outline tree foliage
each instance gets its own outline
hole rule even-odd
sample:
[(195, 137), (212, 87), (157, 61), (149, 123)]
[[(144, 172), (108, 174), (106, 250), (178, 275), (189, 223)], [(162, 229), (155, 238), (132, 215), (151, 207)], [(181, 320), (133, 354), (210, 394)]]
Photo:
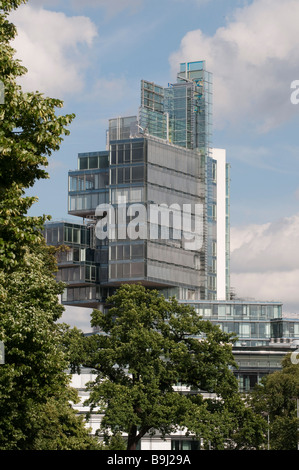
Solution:
[[(260, 424), (245, 407), (239, 395), (237, 382), (230, 367), (235, 365), (232, 353), (232, 336), (224, 333), (218, 327), (207, 321), (202, 320), (190, 306), (178, 303), (174, 298), (168, 301), (155, 290), (148, 290), (139, 285), (122, 285), (107, 301), (110, 307), (107, 314), (96, 310), (92, 313), (92, 326), (99, 326), (100, 334), (85, 338), (86, 346), (85, 364), (95, 369), (97, 376), (95, 381), (90, 384), (90, 397), (88, 401), (92, 412), (96, 407), (104, 414), (99, 432), (106, 436), (121, 432), (128, 434), (127, 449), (135, 449), (143, 435), (157, 432), (163, 437), (176, 430), (186, 428), (191, 435), (201, 438), (215, 448), (223, 448), (231, 444), (237, 449), (242, 435), (243, 447), (257, 445), (259, 440)], [(208, 394), (213, 394), (212, 398), (203, 398), (203, 391)], [(249, 433), (245, 439), (245, 430)]]
[(7, 270), (12, 269), (23, 261), (28, 246), (40, 242), (42, 227), (48, 216), (30, 217), (26, 214), (37, 198), (32, 197), (26, 197), (25, 192), (28, 188), (32, 187), (37, 180), (48, 178), (46, 168), (48, 164), (48, 157), (55, 151), (59, 149), (64, 136), (69, 134), (68, 127), (75, 115), (57, 115), (57, 109), (62, 108), (64, 104), (61, 100), (45, 97), (39, 92), (23, 93), (21, 86), (17, 84), (17, 79), (27, 72), (26, 68), (18, 60), (14, 58), (15, 52), (10, 43), (15, 37), (17, 33), (16, 27), (9, 21), (8, 16), (10, 12), (26, 1), (22, 0), (1, 0), (0, 5), (0, 79), (4, 86), (4, 104), (0, 105), (0, 268)]
[(66, 371), (68, 367), (68, 359), (63, 346), (63, 333), (57, 321), (61, 315), (63, 308), (58, 301), (58, 295), (62, 292), (64, 285), (56, 282), (53, 272), (55, 259), (46, 246), (37, 245), (36, 250), (25, 255), (24, 265), (19, 266), (9, 273), (0, 272), (0, 339), (5, 345), (5, 363), (0, 366), (0, 450), (57, 449), (76, 449), (96, 446), (96, 442), (90, 438), (84, 423), (78, 419), (69, 403), (78, 401), (77, 393), (70, 387), (70, 378)]
[(291, 363), (290, 355), (287, 355), (282, 362), (282, 369), (266, 376), (262, 379), (261, 384), (257, 385), (249, 397), (249, 403), (254, 412), (265, 417), (269, 418), (270, 450), (296, 450), (298, 445), (299, 437), (298, 431), (299, 425), (297, 417), (297, 409), (299, 397), (299, 365)]
[(45, 244), (42, 229), (47, 216), (29, 217), (28, 211), (37, 198), (26, 197), (25, 192), (39, 179), (48, 177), (46, 170), (50, 154), (59, 149), (63, 136), (70, 132), (66, 129), (74, 115), (64, 116), (55, 115), (57, 110), (64, 104), (60, 100), (44, 97), (40, 92), (24, 93), (16, 81), (27, 71), (16, 58), (10, 43), (17, 33), (14, 25), (9, 22), (8, 16), (11, 11), (26, 1), (19, 0), (1, 0), (0, 5), (0, 79), (4, 86), (4, 104), (0, 104), (0, 340), (5, 344), (5, 363), (0, 365), (0, 450), (7, 450), (96, 448), (97, 442), (90, 437), (83, 421), (77, 417), (70, 403), (77, 400), (77, 394), (70, 388), (69, 377), (67, 373), (68, 359), (63, 346), (62, 333), (56, 322), (61, 316), (63, 308), (59, 303), (58, 296), (65, 286), (56, 282), (53, 273), (57, 268), (53, 254)]

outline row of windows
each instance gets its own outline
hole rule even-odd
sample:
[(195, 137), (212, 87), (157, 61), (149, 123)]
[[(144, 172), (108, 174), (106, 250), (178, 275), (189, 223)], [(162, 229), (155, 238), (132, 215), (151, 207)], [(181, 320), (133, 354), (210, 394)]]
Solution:
[(108, 202), (108, 191), (104, 191), (91, 194), (80, 194), (69, 196), (69, 212), (77, 211), (88, 210), (88, 211), (95, 210), (98, 205), (103, 204)]
[(62, 302), (82, 301), (86, 301), (93, 300), (96, 298), (96, 287), (94, 286), (90, 286), (86, 287), (81, 287), (69, 288), (65, 289), (62, 295)]
[(77, 175), (70, 173), (69, 180), (69, 191), (73, 192), (74, 191), (88, 191), (98, 189), (104, 189), (108, 185), (109, 181), (108, 170), (103, 172), (93, 173), (92, 174), (88, 173), (84, 173), (79, 175)]
[(182, 148), (172, 147), (167, 146), (159, 142), (153, 141), (148, 141), (148, 163), (168, 168), (187, 175), (200, 175), (204, 176), (205, 163), (196, 152), (190, 152)]
[(240, 339), (245, 338), (270, 338), (270, 323), (264, 322), (254, 322), (250, 323), (236, 322), (220, 322), (219, 325), (222, 331), (226, 333), (235, 333)]
[(116, 204), (121, 202), (126, 203), (134, 203), (143, 202), (144, 195), (144, 191), (143, 187), (129, 187), (127, 188), (123, 188), (111, 189), (110, 192), (111, 204)]
[(95, 282), (97, 279), (97, 270), (96, 266), (92, 265), (80, 265), (76, 266), (71, 266), (73, 267), (59, 269), (56, 277), (57, 281), (70, 282)]
[(110, 264), (109, 269), (109, 275), (110, 279), (119, 279), (136, 278), (143, 277), (144, 275), (144, 262), (135, 262), (133, 263), (120, 263)]
[(199, 272), (194, 270), (193, 268), (186, 268), (181, 266), (177, 266), (172, 264), (160, 263), (153, 260), (149, 260), (147, 264), (147, 276), (152, 279), (159, 280), (164, 280), (165, 284), (186, 285), (191, 288), (193, 287), (198, 287), (200, 280)]
[(286, 321), (282, 322), (277, 322), (273, 324), (273, 337), (276, 338), (289, 337), (293, 337), (294, 335), (299, 338), (299, 323), (294, 322), (290, 321)]
[(94, 153), (96, 154), (88, 154), (86, 155), (82, 154), (78, 156), (78, 170), (93, 169), (108, 168), (108, 161), (109, 163), (108, 153), (103, 153), (105, 154), (98, 153), (100, 154)]
[(200, 442), (197, 440), (185, 440), (181, 439), (183, 440), (171, 440), (171, 450), (179, 451), (182, 450), (186, 451), (189, 450), (200, 450)]
[(92, 251), (90, 249), (82, 248), (69, 248), (68, 250), (59, 252), (57, 255), (57, 261), (62, 264), (65, 263), (79, 262), (92, 261), (93, 255)]
[(82, 227), (70, 224), (62, 224), (58, 226), (54, 226), (51, 224), (45, 226), (45, 237), (47, 244), (51, 245), (67, 243), (85, 245), (89, 245), (90, 233), (87, 227)]
[(147, 179), (148, 183), (159, 186), (166, 187), (172, 190), (190, 194), (194, 196), (203, 197), (205, 196), (205, 186), (203, 182), (197, 177), (184, 175), (178, 173), (172, 170), (162, 168), (155, 165), (149, 165)]
[(110, 173), (110, 184), (114, 185), (140, 182), (144, 181), (144, 166), (135, 166), (131, 167), (129, 166), (127, 167), (111, 168)]
[(211, 306), (209, 305), (200, 305), (194, 304), (195, 309), (200, 316), (207, 317), (211, 317), (222, 318), (236, 316), (236, 317), (261, 318), (266, 319), (281, 318), (281, 306), (277, 305), (241, 304), (225, 304), (227, 305), (216, 304)]
[(124, 245), (110, 246), (110, 258), (112, 261), (119, 260), (126, 260), (133, 259), (144, 258), (144, 245), (142, 244), (137, 244), (131, 245), (128, 244)]
[(119, 165), (121, 164), (141, 162), (144, 161), (144, 145), (143, 141), (141, 142), (134, 142), (119, 144), (112, 144), (110, 152), (110, 165)]
[(64, 228), (64, 241), (67, 243), (86, 245), (89, 245), (90, 241), (90, 232), (88, 228), (86, 227), (78, 227), (70, 225), (66, 225)]
[(191, 269), (195, 269), (199, 270), (201, 267), (200, 258), (198, 254), (194, 255), (194, 253), (190, 251), (186, 250), (187, 251), (171, 246), (165, 246), (165, 244), (153, 243), (148, 243), (147, 254), (149, 259), (163, 263), (172, 264), (179, 267), (185, 267)]

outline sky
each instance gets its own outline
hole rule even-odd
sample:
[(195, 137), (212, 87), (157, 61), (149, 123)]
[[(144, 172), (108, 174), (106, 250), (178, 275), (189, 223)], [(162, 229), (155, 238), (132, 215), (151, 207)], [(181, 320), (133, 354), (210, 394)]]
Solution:
[(227, 159), (231, 166), (231, 284), (237, 296), (248, 299), (282, 301), (284, 315), (299, 313), (299, 105), (299, 81), (299, 39), (298, 30), (299, 0), (84, 0), (30, 0), (10, 15), (10, 19), (17, 27), (18, 35), (13, 44), (17, 56), (29, 72), (19, 81), (25, 91), (41, 91), (47, 96), (59, 98), (64, 102), (63, 114), (76, 113), (76, 118), (70, 126), (71, 135), (65, 138), (60, 150), (51, 156), (49, 162), (49, 180), (38, 182), (29, 193), (38, 196), (39, 200), (31, 210), (32, 215), (50, 214), (53, 220), (70, 219), (67, 213), (67, 170), (76, 168), (78, 152), (105, 150), (108, 119), (120, 116), (137, 115), (140, 99), (140, 80), (144, 79), (165, 86), (175, 81), (180, 62), (206, 60), (206, 69), (213, 73), (214, 91), (213, 105), (214, 123), (213, 147), (226, 149)]

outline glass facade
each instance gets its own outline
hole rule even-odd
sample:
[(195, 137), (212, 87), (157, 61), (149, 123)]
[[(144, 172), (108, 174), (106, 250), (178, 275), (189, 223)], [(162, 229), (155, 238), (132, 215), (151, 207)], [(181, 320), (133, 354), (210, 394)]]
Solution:
[[(196, 298), (200, 298), (206, 295), (206, 279), (205, 226), (206, 222), (205, 213), (205, 186), (203, 161), (199, 158), (197, 153), (175, 146), (168, 145), (162, 142), (149, 139), (147, 153), (147, 204), (148, 212), (157, 206), (160, 210), (159, 217), (150, 216), (149, 237), (147, 244), (147, 272), (148, 280), (176, 286), (187, 287), (196, 291)], [(199, 234), (198, 247), (188, 243), (188, 240), (194, 240), (194, 228), (197, 221), (199, 222)], [(184, 207), (190, 208), (190, 224), (184, 223)], [(200, 211), (200, 220), (197, 219), (196, 208)], [(164, 211), (162, 205), (166, 206)]]
[(172, 84), (165, 88), (154, 83), (142, 80), (141, 85), (141, 104), (139, 117), (141, 128), (145, 135), (148, 134), (162, 139), (179, 146), (190, 149), (196, 149), (203, 154), (208, 154), (211, 146), (212, 132), (212, 74), (206, 71), (204, 61), (198, 61), (180, 64), (180, 70), (177, 76), (177, 83)]
[[(66, 250), (59, 250), (57, 279), (65, 282), (67, 286), (62, 298), (63, 304), (105, 308), (105, 300), (121, 282), (139, 282), (148, 287), (158, 288), (166, 297), (175, 295), (181, 302), (190, 303), (199, 315), (218, 325), (223, 331), (237, 335), (236, 348), (266, 348), (299, 337), (299, 321), (282, 319), (282, 307), (279, 303), (230, 301), (230, 166), (226, 162), (225, 152), (215, 153), (212, 147), (212, 75), (206, 71), (204, 61), (181, 63), (176, 82), (165, 88), (142, 79), (141, 86), (141, 103), (138, 116), (110, 118), (105, 151), (79, 153), (77, 168), (68, 173), (68, 213), (82, 218), (82, 223), (48, 223), (45, 227), (45, 237), (49, 245), (66, 245)], [(251, 372), (260, 367), (260, 374), (264, 373), (263, 366), (256, 361), (256, 355), (251, 353), (250, 365), (241, 364), (243, 368), (239, 374), (240, 386), (245, 389), (259, 377)], [(219, 296), (219, 285), (224, 280), (223, 298)], [(269, 363), (276, 367), (275, 359)]]
[(272, 338), (275, 340), (282, 340), (295, 338), (299, 338), (299, 323), (297, 319), (295, 318), (284, 318), (280, 320), (273, 320), (271, 326), (272, 334)]
[(273, 320), (282, 319), (282, 304), (273, 302), (262, 303), (256, 302), (247, 302), (227, 301), (225, 302), (191, 303), (197, 313), (204, 319), (210, 320), (221, 328), (221, 330), (227, 333), (235, 333), (238, 339), (235, 346), (260, 346), (269, 345), (270, 339), (274, 337)]
[(200, 441), (196, 440), (188, 439), (172, 439), (171, 442), (171, 450), (176, 451), (185, 451), (196, 450), (200, 450)]
[(102, 293), (100, 287), (101, 282), (107, 282), (108, 274), (108, 246), (103, 243), (101, 245), (97, 243), (94, 233), (94, 224), (76, 224), (69, 222), (49, 222), (45, 224), (44, 231), (45, 238), (48, 245), (59, 246), (64, 247), (57, 252), (58, 271), (56, 275), (57, 280), (66, 283), (66, 288), (62, 296), (62, 302), (69, 305), (84, 306), (96, 308), (102, 300)]
[(76, 215), (84, 217), (93, 215), (97, 206), (108, 202), (109, 168), (109, 152), (97, 152), (78, 154), (78, 169), (74, 171), (69, 171), (68, 198), (68, 212), (72, 215)]
[[(217, 177), (217, 162), (210, 156), (212, 112), (212, 75), (206, 71), (204, 62), (181, 64), (176, 83), (165, 88), (143, 79), (141, 83), (141, 105), (138, 118), (134, 116), (110, 119), (107, 134), (106, 151), (78, 154), (78, 169), (69, 172), (69, 185), (68, 208), (69, 214), (78, 216), (90, 221), (94, 228), (97, 220), (96, 209), (105, 205), (113, 208), (113, 235), (106, 241), (91, 237), (92, 249), (107, 246), (107, 261), (105, 278), (101, 278), (102, 267), (95, 264), (99, 285), (113, 285), (126, 281), (138, 280), (150, 285), (157, 285), (161, 288), (178, 288), (183, 298), (189, 297), (191, 291), (194, 299), (217, 299)], [(136, 258), (134, 245), (142, 240), (142, 255)], [(136, 207), (143, 204), (144, 214), (139, 213), (138, 231), (136, 227)], [(119, 253), (125, 249), (133, 255), (126, 260)], [(126, 214), (118, 210), (125, 203)]]
[(238, 368), (234, 372), (239, 384), (239, 391), (246, 393), (254, 388), (255, 384), (260, 383), (261, 379), (266, 375), (281, 369), (281, 363), (287, 351), (285, 348), (269, 348), (271, 347), (261, 349), (252, 347), (248, 348), (236, 348), (234, 351), (234, 357)]
[(109, 142), (115, 140), (130, 139), (139, 134), (138, 127), (138, 122), (136, 116), (130, 116), (128, 117), (120, 117), (109, 120), (109, 129), (107, 135), (107, 146), (109, 149)]

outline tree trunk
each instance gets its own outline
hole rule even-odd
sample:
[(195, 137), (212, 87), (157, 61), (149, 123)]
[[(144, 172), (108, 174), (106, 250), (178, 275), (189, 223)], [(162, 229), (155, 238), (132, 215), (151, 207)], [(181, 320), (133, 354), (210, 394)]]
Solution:
[(132, 426), (129, 432), (128, 437), (127, 446), (127, 450), (136, 450), (137, 445), (141, 438), (151, 429), (148, 427), (141, 428), (141, 429), (137, 435), (137, 433), (138, 429), (136, 425), (132, 425)]
[(127, 450), (136, 450), (137, 442), (138, 442), (137, 435), (137, 426), (133, 424), (129, 432), (128, 437), (127, 446)]

